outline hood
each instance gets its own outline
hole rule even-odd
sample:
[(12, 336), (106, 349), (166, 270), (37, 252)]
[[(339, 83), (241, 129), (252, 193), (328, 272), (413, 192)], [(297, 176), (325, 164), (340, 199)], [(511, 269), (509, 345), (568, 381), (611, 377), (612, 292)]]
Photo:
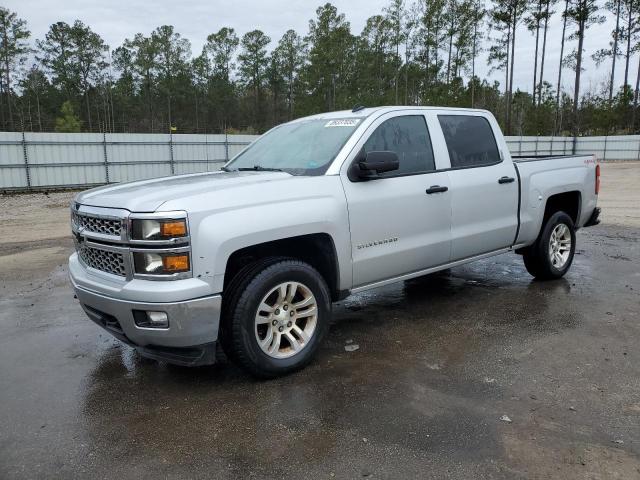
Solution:
[(105, 186), (92, 189), (78, 194), (75, 201), (84, 205), (103, 207), (120, 208), (139, 213), (156, 211), (165, 203), (209, 193), (222, 191), (235, 187), (291, 178), (289, 174), (282, 172), (225, 172), (215, 172), (183, 175), (159, 178)]

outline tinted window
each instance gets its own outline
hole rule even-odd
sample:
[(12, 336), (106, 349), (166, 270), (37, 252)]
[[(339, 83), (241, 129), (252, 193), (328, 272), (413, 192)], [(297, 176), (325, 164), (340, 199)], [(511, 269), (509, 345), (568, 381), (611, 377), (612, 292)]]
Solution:
[(444, 134), (448, 150), (452, 168), (480, 166), (497, 163), (501, 161), (495, 138), (489, 123), (485, 117), (457, 115), (439, 115), (438, 118)]
[(394, 176), (415, 173), (422, 173), (435, 170), (434, 158), (430, 140), (424, 116), (415, 116), (404, 116), (392, 118), (383, 122), (373, 133), (366, 142), (364, 147), (365, 152), (376, 151), (393, 151), (399, 156), (399, 170), (388, 172), (382, 176)]

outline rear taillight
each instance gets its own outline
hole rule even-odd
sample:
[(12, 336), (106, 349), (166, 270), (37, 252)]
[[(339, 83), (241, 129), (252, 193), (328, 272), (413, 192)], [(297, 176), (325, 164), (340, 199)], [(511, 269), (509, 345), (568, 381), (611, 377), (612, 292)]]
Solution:
[(595, 168), (595, 176), (596, 174), (595, 183), (595, 194), (597, 195), (599, 194), (600, 186), (600, 166), (598, 163)]

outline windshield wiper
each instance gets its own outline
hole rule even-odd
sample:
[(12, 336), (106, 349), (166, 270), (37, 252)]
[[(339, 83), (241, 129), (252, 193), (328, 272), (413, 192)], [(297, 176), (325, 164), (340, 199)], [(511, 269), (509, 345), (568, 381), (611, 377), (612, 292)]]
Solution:
[(236, 170), (233, 169), (229, 169), (228, 167), (224, 166), (219, 169), (225, 172), (232, 172)]
[(277, 168), (265, 167), (258, 165), (256, 165), (252, 167), (241, 167), (236, 170), (241, 171), (268, 171), (279, 172), (283, 172), (284, 170)]

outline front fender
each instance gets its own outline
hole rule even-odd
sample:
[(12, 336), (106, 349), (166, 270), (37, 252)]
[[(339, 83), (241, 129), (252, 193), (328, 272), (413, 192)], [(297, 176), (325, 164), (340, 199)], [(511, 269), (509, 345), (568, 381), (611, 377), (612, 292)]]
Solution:
[(273, 200), (221, 211), (215, 211), (198, 219), (196, 229), (192, 228), (192, 249), (194, 276), (210, 282), (215, 293), (223, 290), (225, 269), (230, 256), (237, 250), (266, 242), (317, 233), (329, 234), (335, 245), (340, 274), (339, 283), (340, 290), (350, 288), (352, 278), (350, 240), (346, 204), (342, 190), (325, 192), (317, 195), (308, 195), (295, 199), (289, 198)]

